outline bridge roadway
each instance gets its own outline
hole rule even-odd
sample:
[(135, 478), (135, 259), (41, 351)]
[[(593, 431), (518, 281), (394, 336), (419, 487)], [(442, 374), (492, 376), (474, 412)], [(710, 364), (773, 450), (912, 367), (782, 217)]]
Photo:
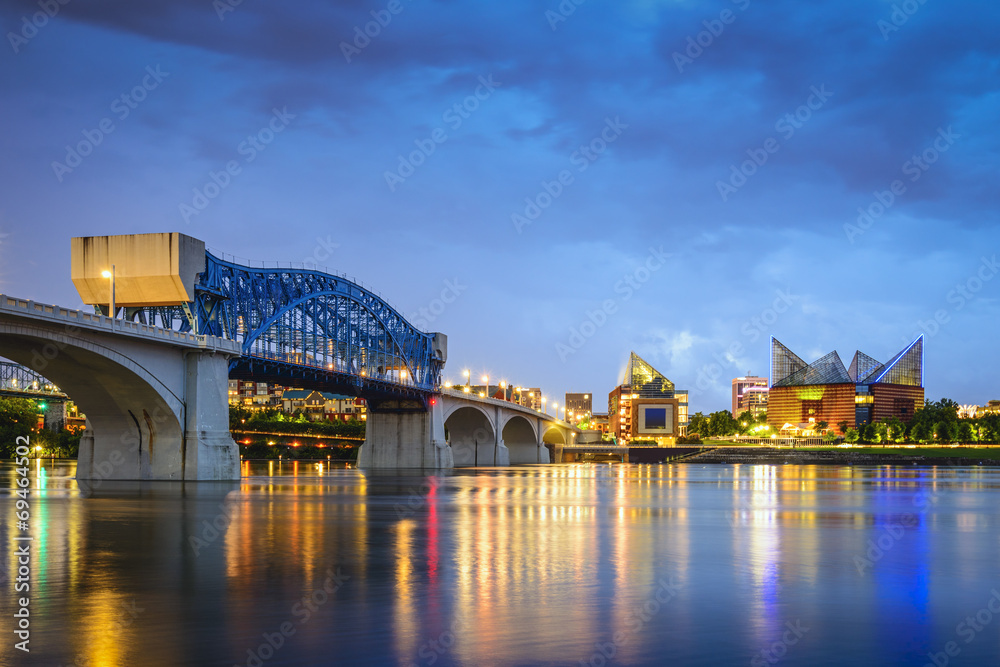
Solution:
[(228, 360), (240, 355), (240, 343), (216, 337), (181, 332), (97, 315), (0, 294), (0, 354), (51, 380), (70, 396), (87, 416), (87, 427), (80, 445), (77, 475), (78, 479), (118, 479), (227, 480), (240, 478), (238, 449), (228, 430)]
[(522, 463), (548, 463), (555, 460), (551, 450), (572, 442), (579, 429), (563, 421), (527, 407), (499, 399), (478, 397), (451, 389), (442, 389), (428, 401), (428, 409), (407, 411), (402, 404), (397, 412), (380, 411), (368, 414), (365, 442), (359, 453), (358, 466), (364, 468), (443, 468), (477, 466), (503, 466)]
[[(228, 429), (228, 362), (241, 355), (241, 343), (217, 337), (182, 332), (31, 301), (0, 294), (0, 354), (55, 382), (87, 414), (87, 429), (81, 445), (77, 477), (84, 479), (239, 479), (239, 453)], [(361, 467), (440, 468), (551, 462), (553, 448), (572, 443), (576, 427), (543, 413), (503, 400), (474, 396), (445, 388), (425, 401), (383, 402), (380, 411), (369, 413), (365, 441), (358, 458)]]

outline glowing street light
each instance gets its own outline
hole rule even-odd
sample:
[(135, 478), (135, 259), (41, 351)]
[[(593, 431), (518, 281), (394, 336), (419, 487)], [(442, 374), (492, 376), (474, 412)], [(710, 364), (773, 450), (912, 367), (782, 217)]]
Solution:
[(106, 279), (110, 279), (110, 292), (109, 311), (109, 315), (113, 320), (115, 313), (115, 266), (113, 263), (111, 271), (106, 270), (102, 271), (102, 276)]

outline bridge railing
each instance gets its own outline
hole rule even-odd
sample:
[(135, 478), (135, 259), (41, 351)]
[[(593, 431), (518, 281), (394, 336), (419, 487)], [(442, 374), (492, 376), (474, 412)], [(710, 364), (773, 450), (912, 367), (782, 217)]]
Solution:
[(238, 351), (238, 346), (233, 346), (231, 342), (215, 337), (186, 332), (145, 323), (113, 318), (98, 314), (41, 303), (0, 294), (0, 313), (5, 312), (15, 315), (44, 319), (61, 323), (68, 327), (77, 326), (156, 339), (191, 346), (206, 347), (228, 351)]

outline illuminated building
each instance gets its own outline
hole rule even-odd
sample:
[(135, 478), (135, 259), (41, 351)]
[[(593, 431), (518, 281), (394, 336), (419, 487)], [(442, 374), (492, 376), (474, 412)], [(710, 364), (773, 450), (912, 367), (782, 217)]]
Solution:
[(747, 376), (732, 379), (732, 405), (731, 409), (733, 418), (738, 418), (742, 412), (748, 409), (742, 403), (745, 392), (750, 388), (764, 388), (765, 392), (764, 403), (766, 407), (766, 392), (768, 385), (768, 379), (763, 377), (753, 376)]
[(749, 411), (755, 419), (766, 413), (768, 408), (769, 392), (768, 386), (752, 386), (745, 388), (742, 394), (739, 398), (738, 407), (738, 412), (733, 416), (737, 417), (744, 412)]
[(632, 352), (621, 384), (609, 393), (609, 419), (608, 430), (620, 445), (636, 440), (653, 440), (659, 445), (673, 444), (677, 436), (685, 434), (688, 422), (688, 395), (686, 390), (677, 390), (672, 382), (633, 352)]
[(769, 393), (768, 424), (780, 430), (811, 430), (811, 426), (825, 421), (830, 429), (845, 422), (849, 428), (895, 416), (904, 422), (912, 419), (915, 411), (924, 405), (924, 388), (922, 384), (923, 360), (923, 339), (921, 335), (886, 363), (881, 363), (860, 351), (856, 352), (849, 367), (845, 367), (837, 352), (832, 352), (808, 364), (775, 339), (771, 338), (771, 387)]
[(575, 424), (585, 420), (593, 414), (592, 405), (592, 395), (589, 393), (565, 393), (564, 406), (566, 410), (566, 420)]

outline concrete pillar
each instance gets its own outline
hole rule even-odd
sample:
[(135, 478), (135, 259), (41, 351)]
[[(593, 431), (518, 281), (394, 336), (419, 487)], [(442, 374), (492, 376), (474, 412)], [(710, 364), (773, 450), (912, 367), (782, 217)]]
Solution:
[(453, 452), (445, 440), (443, 410), (440, 397), (435, 397), (427, 412), (374, 412), (369, 410), (366, 425), (365, 441), (359, 451), (358, 467), (370, 469), (391, 468), (445, 469), (454, 467)]
[(495, 438), (493, 464), (495, 466), (510, 466), (510, 458), (509, 449), (505, 446), (503, 438), (501, 425), (503, 422), (502, 408), (498, 406), (494, 406), (494, 422), (495, 426), (494, 431)]
[[(206, 351), (192, 351), (184, 353), (185, 373), (185, 411), (183, 445), (183, 480), (237, 480), (241, 477), (239, 450), (229, 431), (228, 396), (228, 356)], [(157, 457), (155, 452), (151, 454), (152, 479), (163, 479), (167, 468), (173, 467), (162, 457)]]
[(47, 430), (54, 432), (59, 432), (65, 427), (66, 417), (66, 403), (63, 401), (46, 401), (46, 409), (44, 413), (44, 423)]
[(540, 419), (536, 419), (537, 445), (537, 463), (550, 463), (551, 461), (550, 453), (546, 447), (543, 440), (544, 430), (544, 424)]

